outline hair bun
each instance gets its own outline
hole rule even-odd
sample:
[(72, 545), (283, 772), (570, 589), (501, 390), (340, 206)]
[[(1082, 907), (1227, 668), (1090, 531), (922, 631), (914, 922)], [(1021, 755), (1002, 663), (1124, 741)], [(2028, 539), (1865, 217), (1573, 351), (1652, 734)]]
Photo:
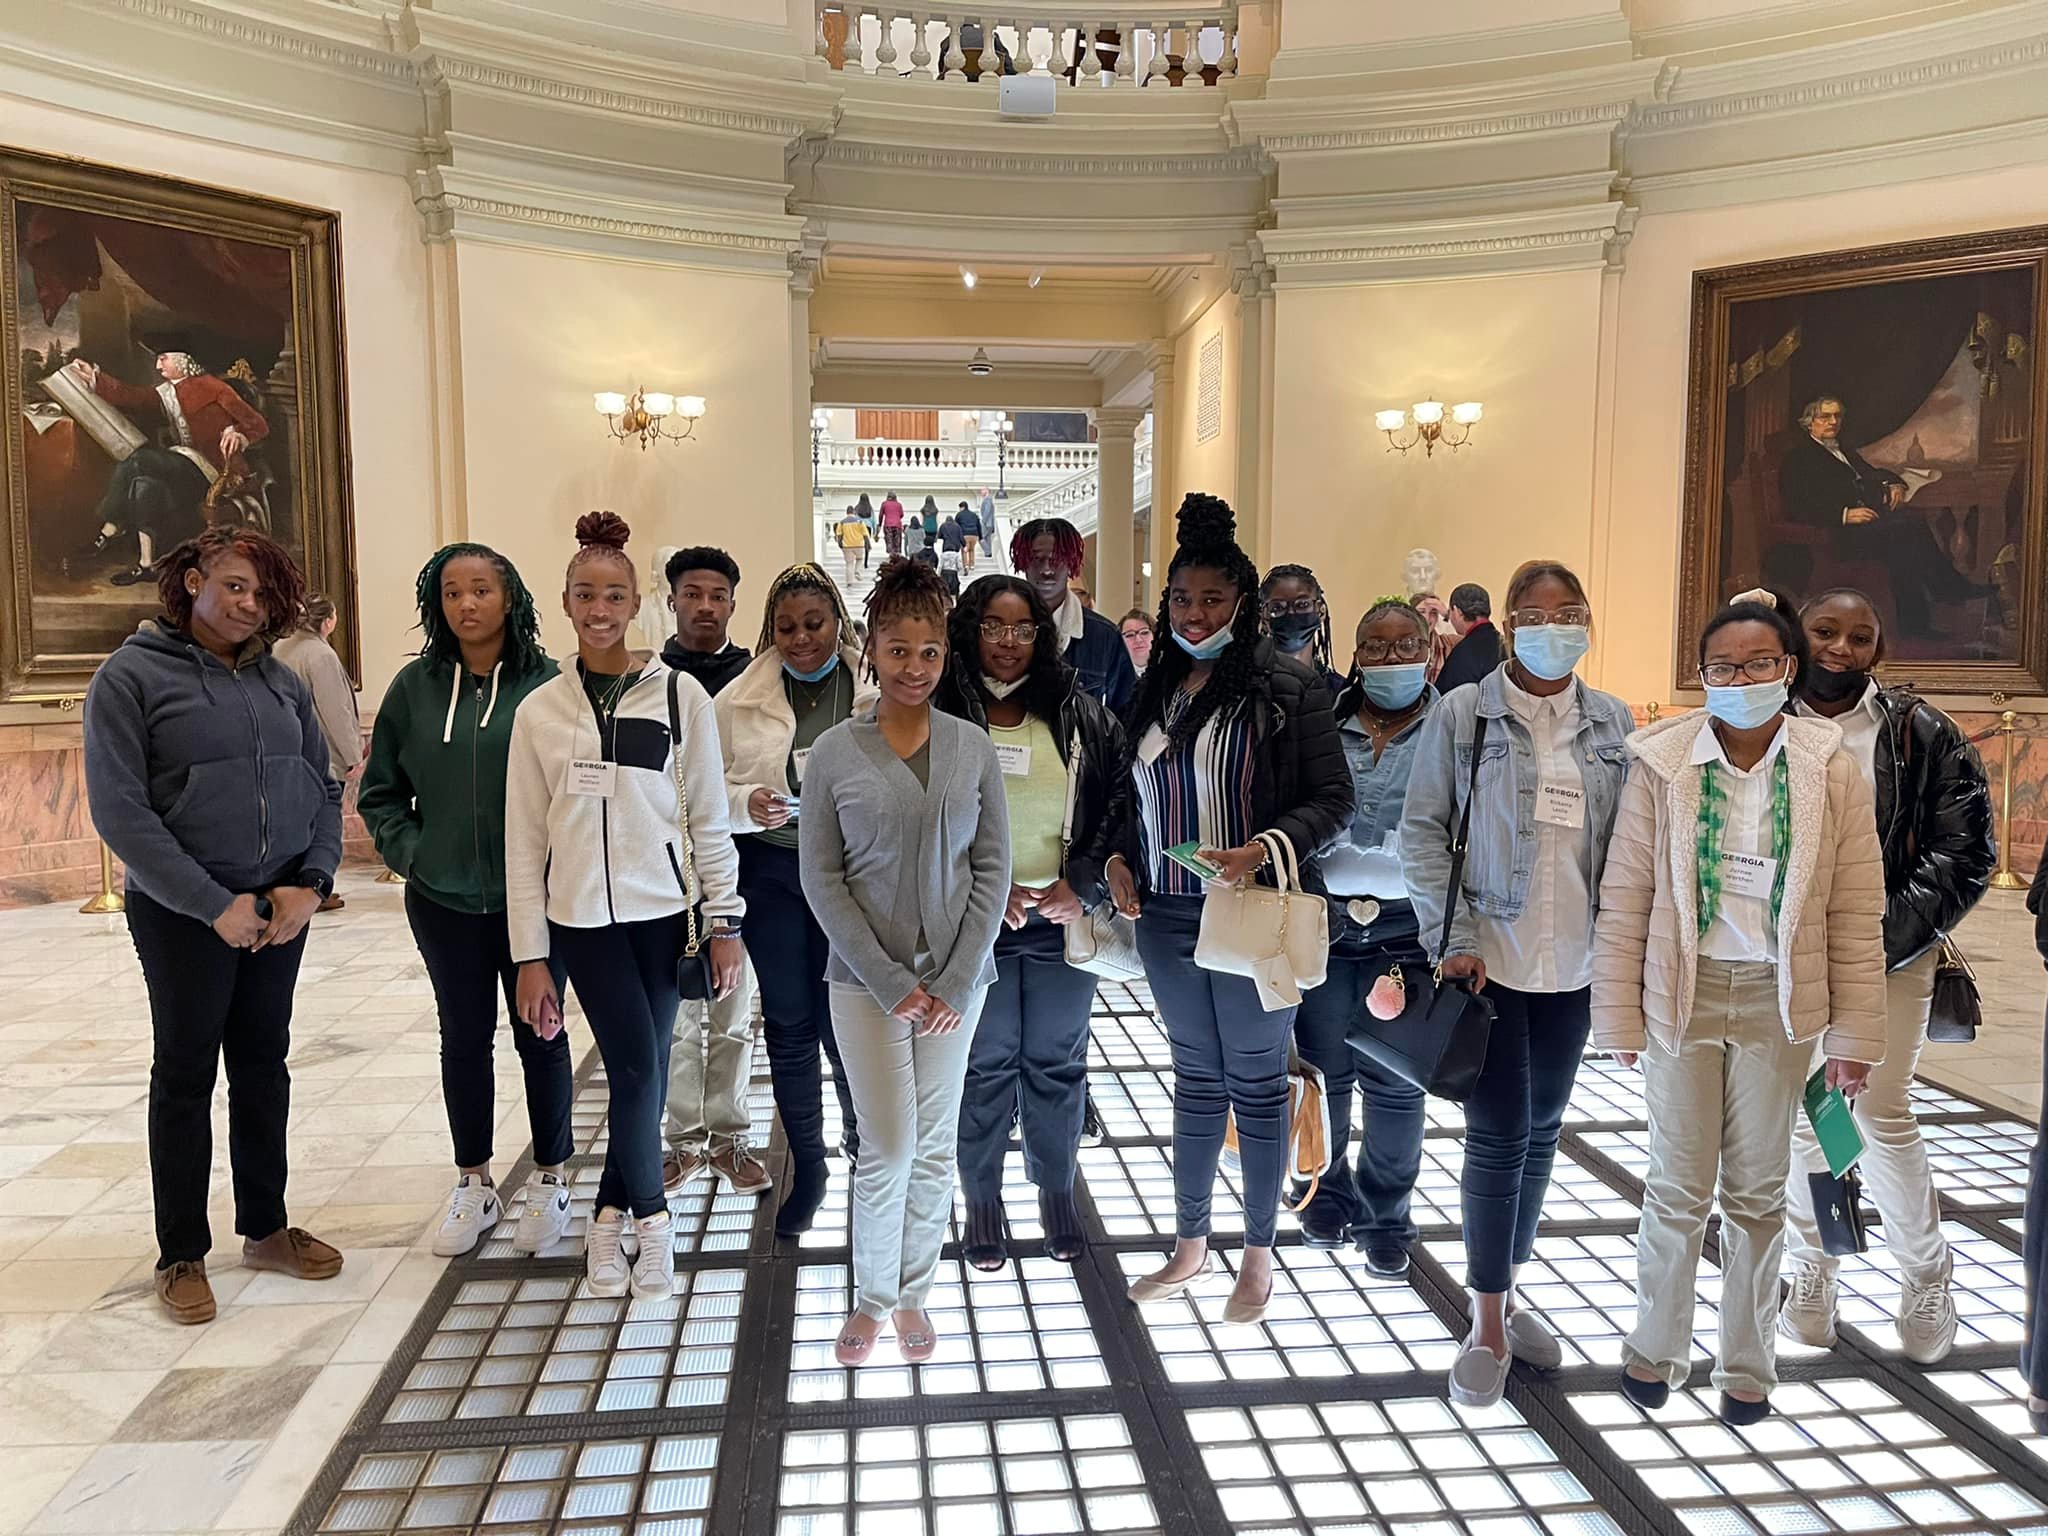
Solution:
[(630, 535), (630, 528), (623, 518), (607, 509), (584, 513), (575, 524), (575, 534), (579, 544), (584, 547), (596, 546), (624, 550)]
[(1229, 504), (1221, 498), (1202, 492), (1188, 492), (1177, 514), (1177, 540), (1180, 546), (1210, 548), (1235, 543), (1235, 515)]

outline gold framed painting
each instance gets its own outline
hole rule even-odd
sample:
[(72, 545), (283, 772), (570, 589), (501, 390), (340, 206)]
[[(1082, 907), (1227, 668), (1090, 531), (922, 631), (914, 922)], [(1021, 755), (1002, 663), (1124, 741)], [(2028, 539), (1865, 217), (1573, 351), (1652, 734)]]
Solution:
[(0, 702), (33, 702), (82, 694), (96, 667), (140, 622), (160, 611), (150, 562), (210, 524), (257, 527), (282, 543), (341, 615), (332, 643), (359, 681), (338, 223), (335, 213), (111, 167), (0, 148), (0, 254), (8, 279), (0, 298), (0, 395), (10, 426), (4, 441), (5, 539), (0, 541)]
[(1735, 593), (1761, 584), (1802, 600), (1828, 588), (1853, 587), (1870, 595), (1886, 634), (1885, 677), (1932, 693), (2048, 693), (2048, 337), (2048, 226), (1917, 241), (1701, 271), (1694, 276), (1676, 687), (1697, 688), (1695, 636), (1715, 607)]

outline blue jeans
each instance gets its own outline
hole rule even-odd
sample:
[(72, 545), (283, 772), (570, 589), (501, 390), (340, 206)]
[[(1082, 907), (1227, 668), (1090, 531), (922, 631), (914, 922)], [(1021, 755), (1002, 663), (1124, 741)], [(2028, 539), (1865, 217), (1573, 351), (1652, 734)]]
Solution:
[(968, 1063), (959, 1118), (958, 1156), (962, 1188), (970, 1203), (993, 1204), (999, 1200), (1011, 1125), (1021, 1124), (1026, 1171), (1033, 1183), (1045, 1191), (1064, 1192), (1072, 1187), (1084, 1114), (1090, 1012), (1099, 978), (1064, 962), (1063, 929), (1033, 913), (1020, 930), (1001, 929), (993, 949), (999, 974), (987, 993)]
[(1484, 991), (1497, 1010), (1486, 1061), (1467, 1104), (1463, 1188), (1463, 1231), (1467, 1251), (1468, 1287), (1484, 1295), (1510, 1291), (1513, 1269), (1530, 1258), (1554, 1162), (1561, 1126), (1590, 1030), (1590, 988), (1553, 994), (1520, 992), (1489, 981)]
[[(1334, 902), (1328, 977), (1323, 986), (1304, 993), (1293, 1030), (1301, 1058), (1324, 1073), (1330, 1129), (1331, 1166), (1305, 1216), (1349, 1232), (1357, 1240), (1411, 1246), (1417, 1233), (1408, 1211), (1419, 1167), (1425, 1125), (1423, 1092), (1351, 1051), (1347, 1035), (1373, 984), (1397, 962), (1426, 964), (1410, 903), (1388, 899), (1370, 929), (1362, 929)], [(1354, 1083), (1365, 1102), (1365, 1119), (1355, 1170), (1347, 1163)]]
[(1170, 1042), (1175, 1077), (1173, 1155), (1178, 1237), (1203, 1240), (1209, 1233), (1212, 1196), (1228, 1114), (1235, 1115), (1242, 1171), (1246, 1246), (1273, 1245), (1288, 1132), (1287, 1044), (1297, 1010), (1265, 1011), (1249, 978), (1202, 970), (1194, 964), (1203, 897), (1148, 896), (1136, 928), (1140, 955)]
[(2023, 1227), (2023, 1261), (2028, 1300), (2027, 1321), (2021, 1355), (2021, 1371), (2031, 1395), (2048, 1399), (2048, 1089), (2044, 1089), (2043, 1109), (2031, 1158)]

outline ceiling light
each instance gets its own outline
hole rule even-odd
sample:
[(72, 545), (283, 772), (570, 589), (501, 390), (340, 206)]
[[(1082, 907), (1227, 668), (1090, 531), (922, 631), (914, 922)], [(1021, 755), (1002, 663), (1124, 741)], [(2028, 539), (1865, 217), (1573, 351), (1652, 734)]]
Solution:
[(967, 366), (971, 375), (978, 377), (986, 377), (993, 373), (993, 365), (985, 350), (977, 346)]
[[(1406, 452), (1419, 443), (1424, 446), (1426, 456), (1433, 455), (1434, 447), (1440, 442), (1454, 450), (1470, 442), (1473, 427), (1483, 419), (1483, 403), (1475, 401), (1460, 402), (1449, 409), (1450, 426), (1445, 425), (1446, 407), (1442, 402), (1431, 398), (1414, 404), (1408, 412), (1395, 408), (1375, 411), (1374, 426), (1387, 435), (1390, 451)], [(1405, 428), (1410, 432), (1405, 440), (1397, 435)]]
[(963, 285), (970, 290), (975, 289), (978, 279), (975, 271), (972, 267), (963, 266), (959, 269)]

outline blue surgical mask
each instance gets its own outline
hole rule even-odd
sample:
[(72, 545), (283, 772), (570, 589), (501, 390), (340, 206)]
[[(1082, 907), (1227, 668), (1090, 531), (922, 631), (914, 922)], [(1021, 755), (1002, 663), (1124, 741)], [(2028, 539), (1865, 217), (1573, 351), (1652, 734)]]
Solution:
[(1561, 680), (1571, 675), (1580, 659), (1586, 654), (1590, 643), (1589, 629), (1580, 625), (1544, 624), (1516, 628), (1512, 635), (1514, 657), (1535, 677), (1552, 681)]
[(1705, 707), (1709, 714), (1734, 728), (1747, 730), (1761, 726), (1783, 711), (1788, 698), (1788, 684), (1781, 680), (1747, 685), (1705, 686)]
[(798, 671), (789, 665), (788, 661), (783, 661), (783, 669), (788, 676), (800, 682), (808, 684), (819, 682), (830, 676), (839, 664), (839, 655), (835, 652), (829, 656), (826, 662), (813, 672), (806, 673)]
[(1397, 711), (1407, 708), (1420, 696), (1426, 681), (1427, 663), (1415, 662), (1362, 667), (1358, 674), (1360, 684), (1368, 700), (1381, 711)]
[(1190, 657), (1199, 661), (1212, 661), (1221, 655), (1233, 641), (1236, 610), (1233, 610), (1232, 618), (1227, 624), (1199, 642), (1190, 642), (1177, 630), (1172, 631), (1174, 641)]

